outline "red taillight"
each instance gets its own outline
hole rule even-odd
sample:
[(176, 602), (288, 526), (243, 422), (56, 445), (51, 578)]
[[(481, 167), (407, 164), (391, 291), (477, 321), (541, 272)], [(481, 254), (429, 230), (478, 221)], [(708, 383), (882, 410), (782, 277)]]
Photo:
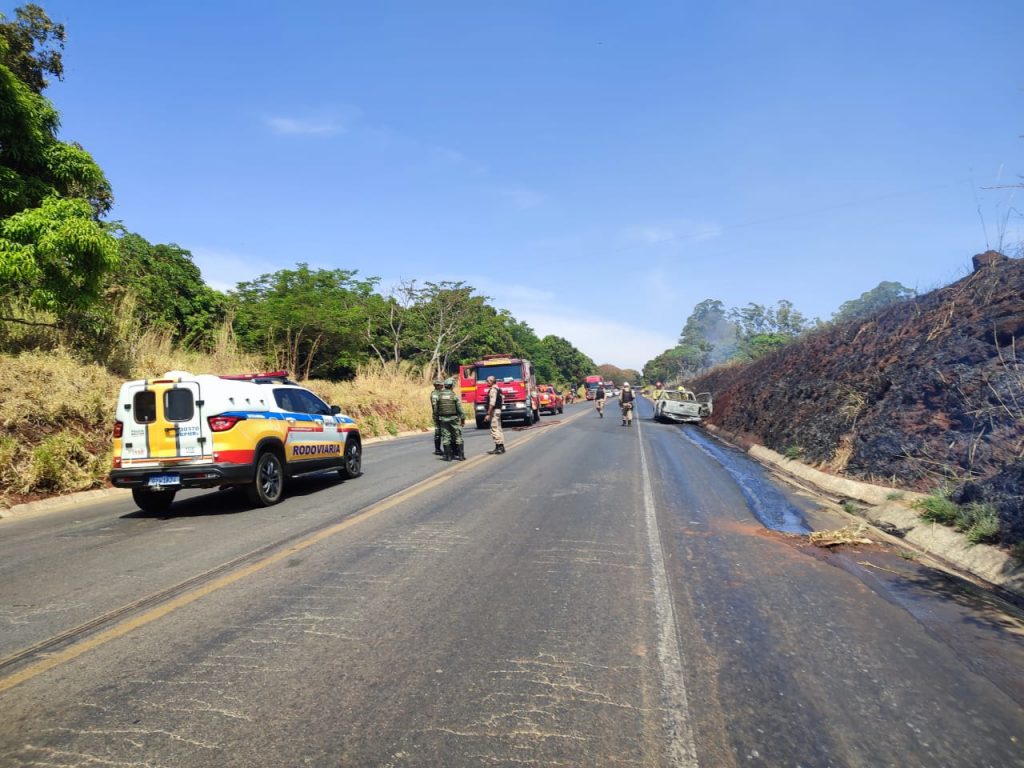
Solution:
[(227, 431), (234, 427), (239, 421), (243, 420), (243, 417), (235, 416), (226, 416), (222, 415), (209, 417), (208, 421), (211, 431), (215, 433)]
[(123, 434), (123, 424), (120, 420), (116, 420), (114, 425), (113, 432), (113, 438), (121, 438)]

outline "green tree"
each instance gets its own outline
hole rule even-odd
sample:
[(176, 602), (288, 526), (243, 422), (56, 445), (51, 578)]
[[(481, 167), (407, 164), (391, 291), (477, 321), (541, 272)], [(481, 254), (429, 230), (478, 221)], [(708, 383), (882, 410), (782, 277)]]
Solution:
[(546, 335), (540, 342), (554, 368), (554, 373), (552, 379), (559, 387), (572, 386), (577, 386), (582, 383), (585, 377), (593, 372), (596, 366), (592, 360), (564, 338), (553, 335)]
[(85, 200), (49, 197), (40, 205), (0, 219), (0, 303), (8, 308), (21, 302), (34, 309), (51, 312), (59, 319), (71, 311), (88, 306), (99, 298), (104, 276), (117, 262), (117, 244), (92, 218), (92, 209)]
[(738, 339), (737, 326), (730, 320), (722, 302), (716, 299), (706, 299), (695, 306), (680, 335), (679, 345), (684, 348), (687, 361), (687, 367), (692, 373), (696, 373), (716, 363), (729, 359), (735, 352)]
[(844, 302), (833, 315), (833, 321), (838, 323), (858, 319), (864, 319), (892, 305), (915, 297), (918, 293), (913, 289), (907, 287), (898, 282), (888, 281), (882, 281), (875, 288), (861, 294), (859, 298)]
[(311, 270), (307, 264), (299, 263), (294, 270), (283, 270), (241, 283), (229, 294), (235, 306), (235, 330), (244, 348), (264, 354), (276, 364), (303, 378), (318, 376), (340, 379), (350, 377), (358, 366), (369, 359), (369, 351), (364, 341), (368, 305), (378, 278), (358, 280), (356, 270)]
[(443, 281), (439, 283), (427, 282), (416, 293), (416, 323), (419, 346), (432, 373), (439, 376), (446, 376), (475, 335), (478, 327), (489, 319), (487, 297), (476, 294), (474, 288), (461, 281)]
[(48, 86), (47, 74), (54, 76), (59, 80), (63, 79), (62, 53), (66, 36), (64, 25), (52, 22), (40, 6), (31, 3), (15, 9), (15, 20), (6, 22), (6, 17), (0, 12), (0, 36), (6, 44), (6, 48), (0, 57), (0, 61), (18, 78), (38, 95)]
[(52, 313), (58, 324), (98, 299), (105, 275), (117, 262), (117, 244), (95, 219), (107, 211), (112, 203), (109, 184), (97, 164), (80, 146), (59, 141), (56, 137), (60, 119), (54, 106), (39, 93), (45, 85), (44, 72), (59, 74), (62, 66), (59, 52), (46, 49), (50, 37), (60, 43), (64, 33), (61, 25), (52, 25), (37, 5), (18, 9), (18, 21), (0, 23), (0, 317), (9, 321), (24, 322), (20, 315), (26, 308)]
[(140, 235), (122, 231), (118, 242), (120, 265), (110, 290), (111, 294), (130, 293), (135, 301), (135, 315), (140, 326), (148, 328), (163, 328), (170, 332), (174, 341), (192, 347), (207, 348), (212, 344), (215, 331), (225, 319), (227, 308), (227, 297), (206, 284), (189, 251), (174, 244), (151, 244)]
[(56, 137), (60, 118), (53, 105), (18, 77), (6, 63), (9, 43), (0, 35), (0, 218), (40, 205), (48, 197), (83, 198), (91, 202), (96, 217), (106, 214), (113, 203), (109, 184), (101, 170), (88, 153), (78, 145), (59, 141)]
[(756, 359), (789, 343), (812, 327), (812, 323), (787, 300), (781, 300), (773, 307), (751, 303), (742, 308), (730, 310), (730, 316), (739, 328), (739, 342), (737, 356), (744, 359)]

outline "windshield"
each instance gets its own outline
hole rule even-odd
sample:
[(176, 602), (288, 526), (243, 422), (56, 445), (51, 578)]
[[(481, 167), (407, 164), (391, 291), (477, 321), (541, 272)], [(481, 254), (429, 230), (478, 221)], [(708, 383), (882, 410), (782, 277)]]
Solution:
[(478, 369), (478, 380), (484, 380), (488, 376), (494, 376), (498, 382), (506, 382), (523, 379), (522, 370), (522, 364), (518, 363), (512, 364), (481, 366)]
[(663, 396), (666, 400), (681, 401), (693, 401), (694, 397), (692, 393), (688, 392), (666, 391)]

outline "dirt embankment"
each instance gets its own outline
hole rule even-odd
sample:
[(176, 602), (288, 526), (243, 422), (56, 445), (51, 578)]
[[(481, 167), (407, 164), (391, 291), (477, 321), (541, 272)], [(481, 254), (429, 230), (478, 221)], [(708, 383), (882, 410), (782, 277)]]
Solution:
[(829, 327), (756, 362), (716, 369), (691, 383), (693, 389), (715, 393), (713, 424), (834, 473), (929, 492), (943, 486), (952, 488), (954, 501), (988, 501), (999, 509), (1003, 542), (1024, 541), (1024, 262), (990, 251), (974, 257), (974, 273), (956, 283), (891, 307), (865, 320)]

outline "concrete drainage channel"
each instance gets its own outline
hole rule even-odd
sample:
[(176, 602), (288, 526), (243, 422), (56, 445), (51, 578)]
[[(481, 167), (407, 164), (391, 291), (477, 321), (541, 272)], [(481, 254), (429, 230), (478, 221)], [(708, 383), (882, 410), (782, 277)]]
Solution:
[[(865, 522), (873, 526), (873, 535), (887, 542), (935, 559), (939, 567), (945, 566), (956, 575), (970, 577), (1005, 593), (1005, 597), (1018, 604), (1024, 601), (1024, 565), (1000, 548), (983, 544), (971, 545), (964, 536), (951, 528), (922, 520), (910, 504), (924, 498), (924, 494), (885, 487), (827, 474), (795, 460), (789, 459), (761, 445), (744, 446), (740, 440), (710, 424), (703, 427), (722, 442), (745, 451), (753, 459), (774, 471), (784, 480), (836, 503), (837, 511), (854, 521)], [(861, 515), (855, 515), (838, 506), (843, 500), (855, 500), (864, 504)]]

